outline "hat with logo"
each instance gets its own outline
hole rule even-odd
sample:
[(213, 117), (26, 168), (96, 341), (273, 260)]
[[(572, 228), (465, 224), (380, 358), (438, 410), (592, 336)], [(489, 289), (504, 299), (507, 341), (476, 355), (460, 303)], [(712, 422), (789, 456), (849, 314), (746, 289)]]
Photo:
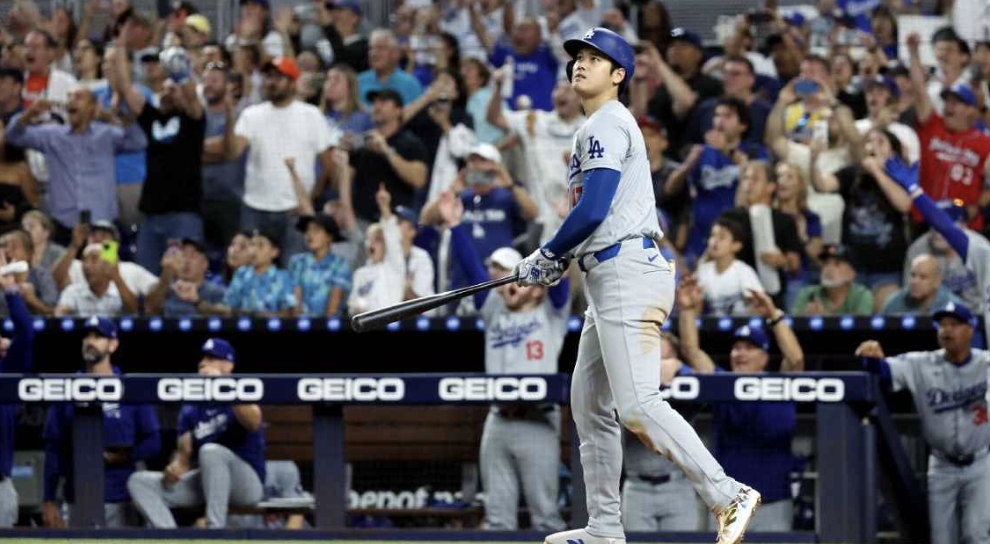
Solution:
[(204, 355), (233, 362), (235, 362), (235, 351), (231, 344), (227, 341), (219, 338), (209, 338), (203, 345), (200, 352)]
[(496, 249), (487, 260), (487, 264), (494, 264), (508, 270), (513, 270), (516, 266), (523, 258), (519, 252), (513, 248), (509, 247), (501, 247), (503, 248)]
[(407, 221), (411, 223), (415, 226), (418, 226), (419, 218), (418, 214), (411, 208), (404, 206), (400, 205), (395, 208), (395, 213), (397, 217), (401, 220)]
[(501, 154), (493, 144), (487, 143), (478, 143), (470, 149), (469, 156), (477, 156), (490, 161), (494, 162), (498, 164), (502, 164), (502, 159)]
[(747, 325), (734, 330), (733, 341), (746, 341), (765, 351), (769, 351), (770, 347), (769, 341), (765, 333), (760, 329), (754, 328)]
[(819, 256), (820, 260), (823, 262), (828, 259), (837, 259), (851, 264), (849, 250), (843, 244), (830, 244), (825, 246)]
[(962, 102), (970, 106), (976, 106), (977, 104), (975, 95), (969, 85), (965, 84), (956, 84), (943, 90), (939, 95), (944, 99), (952, 95)]
[(676, 41), (682, 41), (690, 44), (699, 49), (703, 49), (702, 39), (698, 33), (683, 27), (679, 27), (672, 30), (670, 36), (671, 42)]
[(936, 323), (945, 317), (952, 317), (963, 323), (972, 325), (975, 321), (974, 317), (970, 309), (963, 304), (950, 301), (933, 313), (933, 319)]
[(110, 339), (118, 339), (118, 330), (113, 321), (108, 318), (93, 316), (88, 319), (84, 326), (84, 331), (89, 332), (94, 332), (103, 337)]

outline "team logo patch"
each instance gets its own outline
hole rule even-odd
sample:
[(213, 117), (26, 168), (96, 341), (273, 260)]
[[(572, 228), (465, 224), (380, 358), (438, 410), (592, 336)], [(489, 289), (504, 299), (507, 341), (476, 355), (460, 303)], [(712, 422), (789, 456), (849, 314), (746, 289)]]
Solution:
[[(595, 33), (595, 29), (591, 29), (584, 35), (583, 39), (588, 40), (589, 40), (593, 37)], [(571, 544), (571, 541), (569, 541), (569, 544)], [(582, 543), (579, 544), (583, 544), (583, 541)]]
[(589, 159), (599, 158), (603, 158), (605, 152), (605, 148), (601, 145), (600, 141), (593, 136), (589, 136), (588, 140), (589, 140), (588, 144), (589, 148), (588, 155)]

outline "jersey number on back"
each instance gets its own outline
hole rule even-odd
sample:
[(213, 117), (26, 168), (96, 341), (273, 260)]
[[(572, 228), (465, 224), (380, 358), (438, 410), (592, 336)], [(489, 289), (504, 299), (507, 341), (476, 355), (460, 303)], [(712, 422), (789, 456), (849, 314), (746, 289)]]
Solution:
[(589, 148), (588, 155), (589, 159), (602, 158), (604, 154), (605, 150), (602, 146), (599, 140), (596, 140), (594, 136), (589, 136), (588, 141)]
[(542, 360), (544, 355), (543, 350), (543, 345), (542, 341), (536, 340), (526, 342), (527, 360)]

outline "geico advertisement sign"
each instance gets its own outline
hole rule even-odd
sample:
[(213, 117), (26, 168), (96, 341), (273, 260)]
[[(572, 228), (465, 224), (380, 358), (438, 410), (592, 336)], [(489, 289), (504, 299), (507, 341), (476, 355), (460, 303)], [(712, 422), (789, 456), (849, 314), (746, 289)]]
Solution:
[(297, 394), (299, 399), (306, 402), (321, 401), (347, 401), (370, 402), (375, 401), (394, 402), (403, 400), (405, 395), (405, 382), (400, 378), (302, 378), (297, 384)]
[(544, 378), (534, 377), (519, 378), (507, 376), (503, 377), (475, 377), (467, 378), (453, 377), (440, 379), (438, 394), (443, 401), (535, 401), (544, 400), (547, 395), (547, 383)]
[(229, 401), (256, 402), (261, 400), (264, 395), (264, 384), (260, 378), (241, 378), (225, 377), (207, 378), (163, 378), (158, 381), (157, 388), (158, 397), (162, 401)]
[(119, 378), (78, 377), (80, 378), (23, 378), (18, 383), (18, 395), (20, 400), (29, 402), (46, 401), (71, 401), (90, 402), (97, 401), (114, 402), (122, 400), (123, 390), (123, 384)]
[(691, 376), (682, 376), (680, 377), (675, 377), (667, 387), (663, 387), (660, 392), (662, 398), (666, 400), (692, 400), (697, 399), (700, 391), (700, 384), (698, 378)]
[(734, 389), (735, 399), (745, 401), (786, 401), (809, 402), (840, 402), (844, 399), (845, 383), (839, 378), (781, 377), (741, 377), (735, 380)]

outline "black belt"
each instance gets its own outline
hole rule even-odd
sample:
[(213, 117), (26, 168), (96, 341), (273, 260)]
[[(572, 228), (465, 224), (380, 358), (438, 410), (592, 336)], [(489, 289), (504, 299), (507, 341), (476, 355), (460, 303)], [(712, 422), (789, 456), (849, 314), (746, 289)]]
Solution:
[(528, 419), (534, 416), (540, 415), (551, 412), (555, 409), (555, 405), (543, 405), (518, 404), (514, 405), (501, 405), (496, 408), (498, 415), (507, 419)]
[(988, 448), (983, 448), (975, 453), (961, 456), (955, 456), (943, 453), (944, 452), (937, 452), (937, 457), (958, 467), (966, 467), (974, 463), (981, 454), (987, 452)]
[(640, 480), (655, 486), (660, 485), (667, 483), (672, 479), (670, 474), (659, 475), (643, 474), (638, 474), (637, 476), (639, 480)]
[(8, 480), (8, 476), (1, 474), (0, 475), (0, 483), (3, 483), (7, 478)]

